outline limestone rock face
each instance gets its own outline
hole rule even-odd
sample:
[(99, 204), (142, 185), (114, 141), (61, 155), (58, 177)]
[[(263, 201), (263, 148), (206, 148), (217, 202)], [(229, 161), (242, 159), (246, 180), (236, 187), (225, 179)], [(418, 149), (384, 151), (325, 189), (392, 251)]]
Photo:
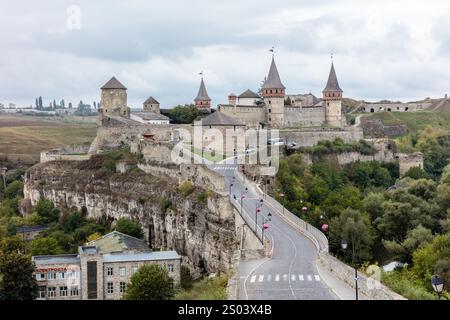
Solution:
[[(184, 197), (178, 190), (178, 181), (172, 178), (156, 177), (142, 172), (114, 173), (91, 169), (79, 161), (52, 161), (34, 166), (26, 173), (24, 192), (26, 201), (34, 206), (41, 197), (52, 200), (57, 207), (64, 208), (75, 207), (79, 210), (85, 209), (88, 217), (96, 219), (105, 217), (117, 220), (122, 217), (134, 218), (141, 223), (147, 239), (151, 233), (151, 243), (154, 248), (176, 250), (183, 258), (183, 263), (190, 268), (194, 275), (228, 270), (231, 266), (233, 252), (236, 248), (235, 223), (232, 208), (227, 197), (210, 191), (206, 200), (198, 195), (205, 190), (196, 187), (190, 195)], [(165, 211), (163, 202), (171, 202)]]

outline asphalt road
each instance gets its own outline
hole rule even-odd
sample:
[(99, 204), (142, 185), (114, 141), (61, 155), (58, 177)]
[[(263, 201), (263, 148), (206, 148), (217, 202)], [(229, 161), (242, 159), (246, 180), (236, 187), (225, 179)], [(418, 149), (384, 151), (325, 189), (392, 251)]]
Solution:
[(268, 223), (269, 227), (265, 232), (271, 241), (273, 248), (273, 253), (271, 258), (255, 261), (241, 261), (241, 288), (240, 299), (255, 299), (302, 300), (324, 300), (337, 299), (336, 295), (331, 291), (319, 276), (316, 265), (316, 249), (310, 240), (284, 222), (280, 216), (270, 208), (263, 204), (259, 213), (255, 214), (257, 205), (261, 200), (250, 189), (245, 193), (245, 187), (237, 178), (233, 179), (235, 165), (225, 164), (210, 165), (210, 168), (224, 175), (227, 187), (232, 181), (231, 196), (235, 195), (239, 201), (242, 192), (246, 194), (242, 204), (254, 221), (257, 214), (258, 224), (262, 224), (263, 217), (268, 218), (269, 211), (273, 215)]

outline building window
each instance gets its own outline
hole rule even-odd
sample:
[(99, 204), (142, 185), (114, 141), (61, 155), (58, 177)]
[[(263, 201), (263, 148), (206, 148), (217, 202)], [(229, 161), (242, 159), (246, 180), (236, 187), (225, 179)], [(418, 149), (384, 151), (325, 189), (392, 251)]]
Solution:
[(61, 297), (67, 297), (67, 291), (68, 293), (67, 286), (64, 286), (59, 288), (60, 296)]
[(107, 267), (107, 276), (113, 276), (113, 267)]
[(132, 273), (133, 275), (136, 271), (137, 273), (138, 267), (137, 266), (133, 266), (132, 269)]
[(114, 292), (113, 282), (108, 282), (107, 285), (107, 293), (109, 294), (113, 294)]
[(124, 293), (125, 292), (126, 284), (125, 282), (120, 282), (120, 293)]
[(37, 273), (36, 275), (36, 279), (37, 281), (41, 281), (45, 280), (45, 273)]
[(72, 287), (71, 290), (71, 296), (73, 297), (78, 296), (79, 292), (78, 287)]
[(268, 112), (271, 113), (271, 109), (268, 109)]
[(172, 264), (168, 264), (168, 270), (169, 272), (173, 272), (174, 270), (174, 265)]
[(60, 272), (57, 274), (57, 278), (60, 279), (65, 279), (65, 272)]
[(47, 290), (47, 294), (48, 298), (54, 298), (56, 295), (56, 287), (48, 287)]
[(54, 272), (48, 272), (48, 280), (52, 280), (56, 279), (56, 273)]
[(119, 274), (121, 277), (125, 277), (126, 275), (126, 268), (124, 267), (120, 267), (119, 270)]
[(39, 286), (38, 293), (38, 298), (41, 299), (45, 299), (46, 295), (46, 287), (44, 286)]

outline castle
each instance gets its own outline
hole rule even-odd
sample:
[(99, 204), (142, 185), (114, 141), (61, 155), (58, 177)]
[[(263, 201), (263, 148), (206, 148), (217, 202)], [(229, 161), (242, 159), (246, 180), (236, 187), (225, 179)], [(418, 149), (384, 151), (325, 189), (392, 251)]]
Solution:
[[(244, 91), (241, 95), (229, 94), (228, 99), (228, 104), (217, 104), (217, 110), (211, 110), (211, 99), (208, 94), (203, 76), (197, 95), (194, 100), (195, 108), (205, 116), (213, 112), (219, 112), (224, 115), (223, 119), (233, 118), (241, 122), (248, 128), (280, 128), (317, 127), (325, 126), (341, 128), (345, 126), (345, 119), (342, 115), (342, 90), (339, 85), (334, 66), (332, 62), (326, 86), (322, 92), (324, 96), (320, 99), (311, 94), (304, 94), (286, 95), (286, 89), (281, 80), (275, 61), (273, 54), (269, 72), (259, 94), (249, 90)], [(114, 77), (101, 87), (101, 107), (99, 111), (98, 124), (102, 126), (117, 123), (169, 124), (169, 120), (166, 116), (162, 115), (159, 103), (152, 96), (143, 103), (143, 112), (131, 112), (127, 104), (127, 88)]]
[[(322, 126), (343, 127), (345, 124), (345, 119), (342, 115), (342, 90), (339, 85), (333, 63), (332, 63), (326, 86), (322, 92), (323, 96), (321, 100), (311, 94), (301, 95), (286, 95), (285, 87), (281, 81), (273, 54), (268, 75), (261, 89), (261, 94), (259, 95), (248, 89), (238, 96), (231, 94), (228, 97), (228, 104), (219, 104), (216, 110), (230, 116), (239, 119), (249, 127), (260, 128), (293, 128), (303, 126)], [(203, 79), (201, 85), (204, 86)]]

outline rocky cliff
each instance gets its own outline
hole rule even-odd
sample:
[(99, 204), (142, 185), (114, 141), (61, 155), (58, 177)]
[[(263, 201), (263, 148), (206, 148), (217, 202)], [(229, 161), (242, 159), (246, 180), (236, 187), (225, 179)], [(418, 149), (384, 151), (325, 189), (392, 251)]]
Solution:
[(59, 207), (86, 209), (89, 218), (100, 218), (104, 216), (116, 220), (122, 217), (132, 217), (140, 222), (147, 236), (151, 235), (152, 246), (164, 249), (173, 249), (183, 256), (183, 261), (195, 275), (220, 271), (225, 271), (231, 267), (232, 254), (236, 248), (235, 223), (232, 209), (227, 197), (196, 187), (190, 195), (184, 196), (180, 193), (178, 180), (153, 176), (137, 170), (123, 174), (110, 172), (96, 166), (91, 159), (87, 161), (55, 161), (39, 164), (31, 168), (26, 174), (24, 191), (26, 200), (34, 206), (41, 197), (52, 200)]

